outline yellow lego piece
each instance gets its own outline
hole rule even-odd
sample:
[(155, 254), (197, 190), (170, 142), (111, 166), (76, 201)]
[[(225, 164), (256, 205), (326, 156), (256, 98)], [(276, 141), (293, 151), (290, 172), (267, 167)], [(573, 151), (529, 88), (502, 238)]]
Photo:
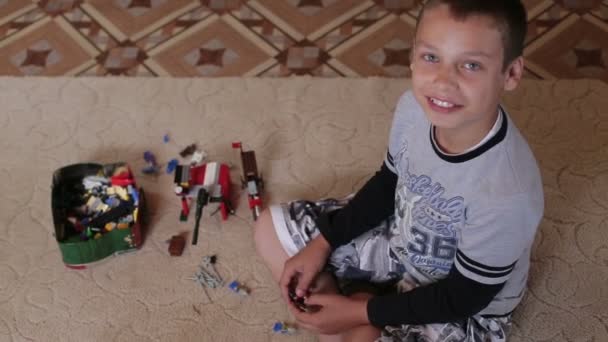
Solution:
[(129, 196), (125, 188), (119, 186), (115, 186), (112, 188), (114, 188), (116, 193), (122, 200), (127, 201), (129, 200)]
[(102, 234), (98, 232), (98, 233), (95, 234), (94, 239), (98, 239), (102, 237)]
[(113, 230), (115, 227), (116, 229), (116, 223), (114, 222), (110, 222), (105, 225), (105, 230), (109, 232)]
[(133, 213), (133, 218), (134, 222), (137, 222), (138, 216), (138, 208), (136, 208)]

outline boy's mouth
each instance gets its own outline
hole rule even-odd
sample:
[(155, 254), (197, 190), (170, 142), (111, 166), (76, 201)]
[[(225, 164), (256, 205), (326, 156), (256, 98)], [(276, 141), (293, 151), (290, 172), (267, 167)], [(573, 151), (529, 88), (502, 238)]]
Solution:
[(458, 110), (464, 106), (456, 104), (455, 104), (451, 102), (444, 100), (432, 97), (427, 97), (427, 101), (430, 107), (435, 111), (442, 113), (450, 113)]

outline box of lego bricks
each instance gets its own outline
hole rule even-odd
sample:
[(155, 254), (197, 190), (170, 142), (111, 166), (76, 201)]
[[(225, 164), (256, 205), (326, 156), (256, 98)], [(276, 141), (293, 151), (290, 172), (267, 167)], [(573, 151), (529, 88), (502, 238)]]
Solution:
[(126, 163), (100, 164), (87, 163), (65, 166), (55, 171), (52, 180), (52, 197), (51, 202), (55, 235), (64, 262), (68, 267), (80, 269), (110, 256), (138, 250), (143, 241), (145, 210), (145, 202), (143, 189), (137, 187), (134, 176)]

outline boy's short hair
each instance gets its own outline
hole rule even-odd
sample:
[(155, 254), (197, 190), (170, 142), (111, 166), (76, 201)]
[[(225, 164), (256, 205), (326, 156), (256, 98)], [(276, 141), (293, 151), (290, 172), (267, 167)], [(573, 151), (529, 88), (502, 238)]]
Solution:
[(458, 20), (464, 20), (471, 16), (478, 15), (487, 16), (493, 19), (502, 35), (504, 51), (503, 72), (507, 68), (512, 61), (523, 54), (524, 43), (527, 32), (527, 16), (525, 7), (520, 0), (428, 0), (419, 15), (418, 24), (422, 18), (425, 10), (444, 4), (449, 6), (452, 16)]

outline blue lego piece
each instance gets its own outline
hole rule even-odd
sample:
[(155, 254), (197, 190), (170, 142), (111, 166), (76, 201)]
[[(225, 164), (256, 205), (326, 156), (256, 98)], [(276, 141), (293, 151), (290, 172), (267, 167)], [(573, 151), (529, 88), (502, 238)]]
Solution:
[(283, 322), (276, 322), (273, 326), (273, 332), (279, 334), (289, 335), (293, 335), (296, 333), (296, 329), (294, 326), (287, 324)]
[(232, 281), (234, 282), (231, 282), (228, 286), (230, 289), (236, 292), (238, 291), (240, 284), (236, 281)]
[(246, 287), (242, 286), (239, 282), (235, 280), (228, 285), (229, 289), (238, 294), (242, 296), (247, 296), (249, 295), (249, 291)]
[(178, 161), (177, 159), (171, 159), (167, 165), (166, 170), (167, 174), (170, 174), (174, 172), (177, 167), (179, 162)]
[(112, 208), (116, 207), (120, 204), (120, 200), (118, 198), (114, 197), (109, 197), (103, 202), (107, 205)]
[(133, 198), (134, 204), (136, 206), (138, 206), (139, 202), (139, 195), (137, 190), (131, 186), (129, 186), (129, 192), (132, 198)]
[(168, 143), (170, 140), (169, 134), (165, 134), (163, 137), (163, 141), (164, 143)]
[(144, 154), (144, 160), (149, 163), (154, 164), (156, 164), (156, 159), (154, 155), (151, 151), (145, 151)]
[(154, 174), (158, 173), (159, 167), (156, 162), (156, 159), (154, 155), (151, 151), (145, 151), (144, 154), (144, 159), (148, 165), (141, 170), (145, 174)]

